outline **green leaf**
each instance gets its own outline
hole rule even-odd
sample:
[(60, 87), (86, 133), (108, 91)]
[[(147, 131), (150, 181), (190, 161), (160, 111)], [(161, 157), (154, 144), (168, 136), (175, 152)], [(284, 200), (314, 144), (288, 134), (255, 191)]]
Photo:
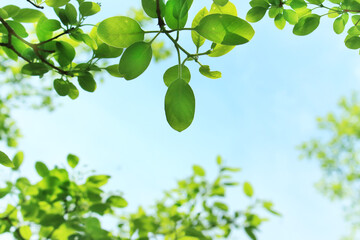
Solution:
[(243, 186), (243, 190), (245, 194), (249, 197), (252, 197), (253, 195), (253, 189), (250, 183), (249, 182), (245, 182)]
[(36, 162), (35, 166), (36, 170), (39, 175), (40, 176), (44, 178), (45, 177), (49, 175), (49, 170), (47, 166), (42, 162), (38, 161), (39, 162)]
[(56, 53), (55, 58), (59, 63), (62, 67), (70, 65), (75, 57), (76, 53), (74, 47), (70, 44), (68, 42), (62, 41), (57, 41), (55, 45), (56, 47)]
[(16, 14), (13, 18), (15, 21), (27, 23), (32, 23), (37, 22), (40, 18), (44, 16), (44, 15), (41, 11), (33, 9), (25, 8), (19, 10), (18, 14)]
[(292, 0), (290, 4), (291, 8), (294, 9), (304, 8), (304, 7), (306, 8), (307, 7), (307, 3), (303, 0)]
[(256, 7), (252, 8), (248, 11), (246, 16), (246, 20), (250, 22), (257, 22), (261, 20), (264, 16), (267, 10), (267, 8), (259, 7)]
[(74, 84), (70, 82), (68, 82), (69, 87), (69, 91), (68, 95), (72, 100), (76, 99), (79, 95), (79, 91), (78, 90)]
[(0, 151), (0, 164), (5, 166), (6, 167), (12, 167), (10, 168), (14, 167), (14, 165), (12, 161), (10, 159), (4, 152)]
[(108, 204), (100, 203), (96, 203), (92, 205), (91, 205), (89, 209), (91, 211), (100, 214), (98, 215), (103, 215), (108, 211), (109, 207), (109, 205)]
[(296, 12), (292, 10), (289, 9), (285, 9), (283, 12), (283, 16), (284, 18), (289, 24), (294, 25), (298, 22), (298, 16)]
[(180, 19), (188, 15), (188, 12), (193, 2), (193, 0), (176, 0), (175, 3), (172, 14), (176, 19)]
[(50, 31), (52, 32), (60, 29), (61, 28), (61, 24), (58, 20), (52, 19), (47, 19), (43, 21), (41, 25), (41, 28), (46, 31)]
[(269, 9), (268, 14), (270, 18), (274, 18), (279, 14), (281, 13), (282, 15), (283, 10), (284, 9), (279, 7), (273, 6)]
[(219, 43), (225, 45), (237, 45), (246, 43), (251, 40), (255, 33), (251, 25), (242, 19), (235, 16), (230, 15), (226, 14), (212, 14), (206, 16), (202, 18), (199, 24), (195, 29), (199, 34), (208, 39), (216, 43)]
[(199, 72), (203, 75), (207, 77), (212, 79), (216, 79), (221, 78), (221, 72), (217, 71), (211, 71), (209, 66), (207, 65), (203, 65), (199, 68)]
[(41, 218), (40, 223), (41, 225), (50, 227), (51, 226), (56, 228), (62, 224), (65, 220), (63, 216), (59, 214), (47, 214), (43, 217)]
[(257, 240), (257, 239), (254, 233), (253, 232), (254, 228), (252, 227), (245, 227), (245, 231), (249, 237), (253, 240)]
[(342, 9), (338, 7), (334, 7), (330, 9), (329, 9), (328, 13), (328, 17), (331, 18), (335, 18), (339, 16), (342, 11)]
[(176, 18), (173, 13), (176, 6), (178, 0), (168, 0), (166, 4), (165, 11), (165, 21), (168, 27), (172, 29), (180, 29), (185, 27), (187, 20), (188, 16), (186, 13), (184, 16)]
[(184, 130), (190, 126), (193, 120), (195, 112), (195, 97), (193, 92), (190, 86), (184, 79), (178, 79), (172, 83), (169, 87), (166, 94), (165, 99), (165, 111), (167, 120), (171, 127), (176, 130), (180, 132)]
[(194, 174), (200, 176), (205, 176), (205, 171), (202, 167), (198, 165), (194, 165), (193, 168)]
[(224, 45), (220, 44), (216, 44), (216, 45), (211, 51), (208, 55), (210, 57), (219, 57), (224, 55), (231, 51), (231, 50), (235, 48), (235, 46)]
[(116, 58), (120, 56), (122, 54), (123, 50), (122, 48), (116, 48), (108, 45), (104, 43), (103, 43), (98, 46), (98, 47), (94, 52), (96, 56), (96, 57), (101, 58)]
[(82, 16), (90, 16), (95, 14), (99, 12), (100, 11), (100, 7), (99, 4), (92, 2), (82, 2), (80, 5), (79, 10)]
[[(20, 37), (24, 38), (28, 37), (28, 34), (25, 27), (20, 23), (15, 21), (9, 20), (6, 21), (6, 22)], [(8, 34), (8, 32), (6, 28), (2, 25), (0, 25), (0, 32), (5, 33), (3, 34)]]
[(249, 3), (252, 8), (257, 7), (262, 7), (267, 9), (270, 5), (269, 4), (266, 0), (251, 0), (250, 3)]
[(69, 86), (67, 82), (61, 79), (55, 79), (53, 83), (54, 88), (56, 92), (57, 92), (59, 96), (67, 96), (69, 92)]
[(65, 11), (65, 15), (68, 20), (68, 21), (71, 25), (75, 25), (77, 22), (77, 13), (76, 9), (72, 4), (68, 3), (67, 5), (66, 3)]
[(293, 32), (296, 35), (302, 36), (307, 35), (311, 33), (319, 26), (320, 22), (320, 16), (315, 14), (309, 14), (299, 19), (298, 23), (294, 25)]
[(29, 240), (31, 238), (32, 234), (31, 230), (29, 226), (22, 226), (19, 228), (19, 232), (21, 236), (24, 240)]
[(358, 36), (352, 36), (350, 37), (345, 39), (345, 43), (346, 47), (348, 47), (350, 49), (359, 49), (360, 47), (360, 37)]
[(86, 91), (90, 92), (94, 92), (96, 89), (97, 85), (95, 80), (94, 79), (93, 75), (89, 72), (82, 72), (78, 77), (78, 82), (81, 88)]
[(220, 6), (224, 6), (230, 1), (228, 0), (213, 0), (215, 4), (216, 4)]
[(336, 18), (333, 24), (333, 29), (336, 34), (340, 34), (344, 31), (345, 27), (345, 23), (344, 19), (340, 16), (341, 17)]
[(22, 151), (18, 151), (20, 152), (17, 152), (15, 156), (13, 157), (13, 161), (12, 161), (14, 165), (13, 170), (15, 170), (19, 169), (19, 168), (21, 165), (23, 161), (24, 157), (24, 153)]
[(211, 8), (209, 12), (211, 14), (227, 14), (235, 16), (237, 16), (237, 10), (234, 4), (230, 2), (229, 1), (226, 5), (222, 6), (218, 5), (214, 3), (211, 6)]
[(218, 166), (222, 165), (222, 157), (221, 156), (217, 156), (216, 161), (217, 165), (220, 165)]
[(225, 204), (221, 202), (215, 202), (214, 204), (214, 208), (215, 207), (219, 209), (224, 211), (228, 211), (228, 206)]
[(119, 73), (124, 76), (125, 79), (128, 80), (134, 79), (141, 75), (145, 71), (149, 65), (151, 61), (152, 57), (152, 49), (150, 43), (141, 42), (137, 42), (132, 45), (124, 51), (119, 63)]
[(107, 175), (94, 175), (89, 177), (88, 177), (86, 182), (91, 184), (97, 187), (100, 187), (104, 185), (109, 181), (107, 180), (111, 177)]
[(123, 76), (124, 75), (120, 74), (119, 69), (119, 65), (117, 64), (113, 64), (115, 65), (111, 65), (105, 68), (106, 71), (111, 75), (115, 77), (122, 78)]
[(99, 37), (102, 41), (111, 46), (119, 48), (126, 48), (136, 42), (144, 40), (144, 32), (136, 21), (128, 17), (120, 16), (113, 17), (103, 20), (99, 25), (97, 31)]
[(65, 5), (71, 0), (45, 0), (45, 3), (49, 6), (55, 8), (57, 8)]
[(309, 3), (319, 5), (323, 3), (325, 1), (323, 0), (307, 0)]
[(76, 155), (70, 154), (69, 153), (67, 157), (67, 161), (68, 165), (72, 168), (75, 168), (77, 165), (79, 161), (79, 159)]
[(182, 74), (179, 78), (179, 65), (175, 65), (166, 70), (163, 76), (163, 78), (165, 85), (169, 87), (171, 83), (180, 78), (187, 82), (188, 83), (190, 82), (191, 76), (190, 70), (184, 65), (180, 65), (181, 67), (181, 72)]
[(7, 12), (9, 18), (12, 17), (14, 17), (19, 13), (20, 9), (18, 6), (12, 5), (7, 5), (2, 8)]
[(123, 197), (119, 196), (110, 196), (106, 201), (106, 203), (110, 204), (111, 206), (119, 208), (123, 208), (127, 206), (128, 204), (127, 202)]
[(48, 67), (45, 64), (41, 63), (28, 63), (22, 67), (21, 71), (23, 74), (35, 76), (39, 76), (43, 75), (49, 71)]
[(275, 17), (274, 22), (276, 27), (281, 30), (285, 27), (286, 23), (286, 19), (285, 21), (283, 14), (280, 13)]
[[(195, 31), (191, 31), (191, 34), (192, 40), (196, 47), (198, 48), (204, 44), (205, 40), (205, 38), (200, 35), (200, 34)], [(194, 18), (192, 24), (192, 28), (194, 28), (199, 24), (200, 20), (208, 14), (208, 11), (205, 6), (204, 8), (199, 11)]]
[[(153, 18), (157, 18), (157, 5), (156, 0), (142, 0), (142, 7), (145, 12), (149, 17)], [(160, 0), (159, 3), (160, 7), (160, 11), (161, 17), (163, 17), (165, 13), (165, 5), (164, 0)]]

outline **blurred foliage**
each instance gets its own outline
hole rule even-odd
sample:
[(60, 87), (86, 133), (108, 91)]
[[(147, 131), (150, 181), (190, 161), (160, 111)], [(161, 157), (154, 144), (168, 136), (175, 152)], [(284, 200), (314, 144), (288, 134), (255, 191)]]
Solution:
[(320, 163), (322, 171), (322, 178), (316, 185), (319, 190), (326, 196), (333, 200), (341, 200), (345, 207), (347, 215), (347, 219), (353, 226), (351, 235), (346, 239), (358, 239), (360, 230), (360, 137), (360, 102), (355, 94), (350, 99), (342, 98), (339, 104), (340, 111), (335, 113), (330, 113), (326, 116), (318, 119), (318, 127), (325, 133), (320, 137), (304, 143), (299, 147), (302, 153), (300, 158), (315, 159)]
[[(103, 191), (103, 187), (111, 177), (107, 175), (91, 175), (84, 177), (89, 173), (70, 170), (79, 164), (79, 158), (71, 153), (67, 156), (68, 167), (55, 167), (51, 170), (42, 162), (36, 162), (35, 169), (41, 179), (34, 184), (24, 176), (18, 174), (25, 155), (19, 151), (11, 161), (12, 165), (7, 165), (19, 176), (6, 182), (6, 186), (0, 189), (0, 196), (2, 204), (0, 211), (0, 234), (22, 240), (33, 239), (73, 240), (78, 239), (89, 240), (124, 239), (169, 239), (195, 240), (226, 239), (231, 238), (231, 233), (238, 229), (244, 230), (251, 239), (256, 239), (256, 234), (261, 224), (268, 219), (261, 217), (255, 212), (264, 209), (273, 214), (279, 214), (273, 210), (271, 202), (254, 198), (252, 186), (247, 182), (243, 184), (244, 195), (248, 197), (250, 202), (248, 206), (242, 206), (242, 210), (232, 211), (225, 201), (226, 189), (240, 184), (233, 180), (232, 174), (240, 169), (224, 167), (220, 158), (218, 157), (219, 172), (215, 180), (211, 183), (205, 178), (206, 172), (201, 166), (193, 165), (193, 174), (188, 178), (178, 181), (178, 187), (164, 193), (164, 197), (146, 212), (142, 206), (134, 213), (126, 214), (116, 210), (127, 206), (127, 201), (119, 194), (111, 194)], [(103, 226), (104, 215), (108, 217), (106, 221), (119, 222), (118, 229), (113, 231)]]

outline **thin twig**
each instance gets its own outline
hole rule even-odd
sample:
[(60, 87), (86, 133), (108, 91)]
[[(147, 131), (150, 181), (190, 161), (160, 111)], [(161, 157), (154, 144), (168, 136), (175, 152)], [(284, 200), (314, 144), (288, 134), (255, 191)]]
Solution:
[(35, 7), (40, 9), (44, 9), (44, 7), (36, 4), (30, 0), (25, 0)]

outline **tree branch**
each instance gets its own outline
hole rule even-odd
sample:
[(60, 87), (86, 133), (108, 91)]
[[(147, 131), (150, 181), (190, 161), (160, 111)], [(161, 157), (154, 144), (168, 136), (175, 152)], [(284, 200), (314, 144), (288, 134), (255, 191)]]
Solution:
[(25, 0), (35, 7), (40, 9), (44, 9), (44, 7), (36, 4), (30, 0)]

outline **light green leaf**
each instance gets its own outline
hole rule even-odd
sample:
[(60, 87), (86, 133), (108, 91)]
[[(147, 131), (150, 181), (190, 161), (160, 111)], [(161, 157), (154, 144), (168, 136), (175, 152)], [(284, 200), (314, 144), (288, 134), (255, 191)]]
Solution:
[(285, 21), (283, 14), (280, 13), (275, 17), (274, 22), (276, 27), (281, 30), (285, 27), (286, 23), (286, 19)]
[(169, 87), (166, 94), (165, 99), (165, 111), (167, 120), (171, 127), (176, 130), (180, 132), (184, 130), (190, 126), (193, 120), (195, 112), (195, 97), (193, 92), (191, 88), (188, 83), (182, 79), (178, 79), (172, 83)]
[(94, 2), (82, 2), (80, 5), (79, 10), (82, 16), (90, 16), (95, 14), (99, 12), (100, 10), (100, 5)]
[(40, 18), (44, 16), (44, 15), (41, 11), (33, 9), (25, 8), (19, 10), (18, 14), (16, 14), (13, 18), (15, 21), (27, 23), (32, 23), (37, 22)]
[(106, 201), (106, 203), (110, 204), (111, 206), (119, 208), (123, 208), (127, 206), (128, 204), (127, 202), (123, 197), (119, 196), (110, 196)]
[(70, 154), (68, 154), (67, 159), (68, 164), (71, 168), (75, 168), (77, 165), (79, 161), (79, 159), (76, 155)]
[(333, 29), (336, 34), (340, 34), (344, 31), (345, 27), (345, 23), (344, 19), (340, 16), (341, 17), (336, 18), (333, 24)]
[(106, 71), (111, 75), (115, 77), (122, 78), (123, 76), (119, 71), (119, 65), (117, 64), (113, 64), (115, 65), (111, 65), (105, 68)]
[(289, 24), (294, 25), (298, 22), (298, 16), (296, 12), (292, 10), (289, 9), (285, 9), (283, 12), (283, 16), (284, 18)]
[(68, 96), (73, 100), (74, 100), (79, 96), (79, 92), (75, 85), (73, 83), (69, 82), (68, 83), (69, 87), (69, 91)]
[(243, 190), (245, 194), (249, 197), (252, 197), (253, 195), (253, 189), (250, 183), (249, 182), (245, 182), (243, 186)]
[(230, 15), (226, 14), (212, 14), (208, 15), (201, 19), (199, 25), (195, 29), (199, 34), (208, 39), (216, 43), (219, 43), (225, 45), (237, 45), (246, 43), (251, 40), (255, 33), (251, 25), (242, 19), (235, 16)]
[(136, 21), (128, 17), (120, 16), (113, 17), (103, 20), (99, 25), (97, 31), (99, 37), (102, 41), (111, 46), (118, 48), (126, 48), (136, 42), (144, 40), (144, 32)]
[(224, 55), (231, 51), (231, 50), (235, 48), (235, 46), (224, 45), (220, 44), (216, 44), (216, 46), (210, 51), (212, 52), (207, 55), (210, 57), (219, 57)]
[(219, 5), (214, 3), (211, 6), (211, 8), (209, 12), (211, 14), (227, 14), (235, 16), (237, 16), (237, 11), (236, 7), (233, 3), (229, 2), (226, 5), (222, 6)]
[(194, 165), (193, 168), (194, 174), (200, 176), (205, 176), (205, 171), (202, 167), (198, 165)]
[(29, 226), (22, 226), (19, 228), (19, 232), (21, 236), (24, 240), (29, 240), (31, 238), (32, 234), (31, 230)]
[(221, 78), (221, 72), (217, 71), (211, 71), (209, 66), (207, 65), (203, 65), (199, 68), (199, 72), (203, 75), (207, 77), (212, 79), (216, 79)]
[(174, 10), (177, 5), (178, 1), (177, 3), (178, 0), (168, 0), (166, 4), (165, 13), (165, 21), (168, 27), (172, 29), (179, 29), (183, 28), (186, 24), (188, 16), (186, 13), (184, 16), (180, 17), (180, 15), (177, 17), (174, 16)]
[(24, 153), (22, 151), (18, 151), (20, 152), (17, 152), (15, 156), (13, 157), (13, 161), (12, 161), (14, 165), (13, 170), (18, 170), (22, 163), (24, 158)]
[(246, 16), (246, 20), (250, 22), (257, 22), (261, 20), (264, 16), (267, 10), (266, 8), (260, 7), (256, 7), (252, 8), (248, 11)]
[[(205, 38), (200, 35), (200, 34), (195, 31), (191, 31), (191, 35), (193, 43), (198, 47), (198, 48), (204, 44), (205, 40)], [(204, 8), (200, 10), (194, 18), (192, 24), (192, 28), (194, 28), (199, 24), (200, 20), (208, 14), (208, 11), (205, 6)]]
[(181, 72), (182, 74), (179, 78), (179, 65), (175, 65), (166, 70), (163, 76), (163, 78), (165, 85), (169, 87), (171, 83), (180, 78), (187, 82), (188, 83), (190, 82), (191, 76), (190, 70), (184, 65), (180, 65), (181, 67)]
[(293, 32), (296, 35), (302, 36), (307, 35), (311, 33), (319, 26), (320, 22), (320, 16), (315, 14), (309, 14), (299, 19), (298, 23), (294, 25)]
[(49, 170), (47, 166), (42, 162), (38, 161), (37, 163), (36, 161), (35, 167), (37, 172), (40, 176), (44, 178), (45, 177), (49, 175)]
[(65, 5), (71, 0), (45, 0), (45, 3), (49, 6), (55, 8), (57, 8)]

